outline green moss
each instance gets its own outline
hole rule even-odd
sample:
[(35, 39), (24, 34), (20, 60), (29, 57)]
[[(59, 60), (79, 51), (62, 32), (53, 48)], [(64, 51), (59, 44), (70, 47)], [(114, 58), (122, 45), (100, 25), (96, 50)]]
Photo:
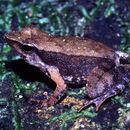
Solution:
[(76, 119), (83, 117), (92, 118), (96, 116), (97, 114), (96, 113), (91, 110), (93, 109), (88, 108), (90, 109), (87, 109), (79, 113), (74, 111), (67, 112), (60, 114), (62, 115), (56, 116), (54, 117), (49, 120), (50, 123), (55, 123), (59, 122), (60, 124), (60, 129), (62, 130), (63, 129), (67, 129), (68, 125), (68, 124), (73, 123), (77, 120)]

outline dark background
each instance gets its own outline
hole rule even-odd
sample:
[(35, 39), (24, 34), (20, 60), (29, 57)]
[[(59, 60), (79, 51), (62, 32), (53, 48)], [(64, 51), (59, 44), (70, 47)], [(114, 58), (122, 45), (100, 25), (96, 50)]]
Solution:
[(95, 113), (94, 106), (86, 109), (80, 113), (75, 112), (77, 108), (81, 105), (85, 98), (84, 88), (69, 88), (68, 94), (67, 98), (60, 103), (55, 106), (50, 107), (46, 109), (40, 108), (34, 104), (31, 103), (27, 100), (32, 96), (36, 98), (44, 98), (45, 94), (47, 93), (51, 94), (53, 87), (45, 82), (49, 79), (43, 80), (43, 75), (40, 71), (33, 67), (27, 64), (18, 56), (16, 52), (9, 47), (4, 39), (4, 34), (13, 30), (21, 28), (28, 25), (33, 24), (40, 28), (40, 29), (48, 32), (54, 35), (71, 35), (83, 37), (88, 37), (100, 41), (109, 46), (129, 53), (130, 49), (129, 47), (130, 39), (130, 1), (128, 0), (56, 0), (0, 0), (0, 130), (49, 130), (47, 129), (54, 130), (60, 129), (67, 130), (85, 130), (85, 129), (89, 130), (102, 129), (100, 130), (117, 129), (130, 129), (130, 91), (129, 87), (121, 94), (109, 100), (103, 105), (98, 113)]

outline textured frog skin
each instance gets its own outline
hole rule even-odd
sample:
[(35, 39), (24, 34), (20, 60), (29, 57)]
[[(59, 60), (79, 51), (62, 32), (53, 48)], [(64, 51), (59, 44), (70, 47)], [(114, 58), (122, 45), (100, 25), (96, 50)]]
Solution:
[(37, 67), (44, 73), (53, 80), (56, 84), (56, 89), (52, 95), (46, 100), (39, 100), (31, 99), (38, 103), (42, 104), (42, 106), (48, 106), (56, 104), (59, 99), (67, 92), (67, 84), (78, 84), (78, 85), (82, 84), (86, 85), (86, 94), (90, 97), (91, 101), (86, 101), (81, 109), (89, 105), (95, 103), (97, 111), (101, 105), (106, 99), (116, 95), (124, 90), (126, 84), (128, 84), (130, 77), (130, 66), (126, 64), (122, 65), (119, 59), (128, 60), (130, 57), (127, 53), (122, 52), (113, 50), (113, 49), (108, 47), (101, 43), (88, 38), (84, 39), (77, 37), (58, 37), (52, 36), (34, 27), (26, 27), (20, 31), (14, 31), (4, 35), (7, 41), (23, 58), (28, 63)]

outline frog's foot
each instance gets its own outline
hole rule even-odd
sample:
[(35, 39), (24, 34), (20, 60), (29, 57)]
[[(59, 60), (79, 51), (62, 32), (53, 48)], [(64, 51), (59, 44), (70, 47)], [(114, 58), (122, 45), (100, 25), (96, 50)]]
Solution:
[(32, 98), (31, 97), (30, 102), (33, 102), (41, 106), (43, 106), (44, 103), (44, 106), (49, 106), (47, 104), (47, 100), (43, 99), (45, 100), (41, 100)]
[(51, 100), (47, 99), (42, 100), (31, 98), (30, 101), (35, 103), (41, 106), (41, 107), (45, 107), (54, 106), (52, 105), (56, 104), (56, 100), (51, 98)]
[(30, 101), (40, 105), (42, 107), (47, 107), (55, 105), (60, 99), (60, 98), (67, 93), (65, 91), (62, 91), (60, 95), (59, 90), (56, 89), (52, 95), (47, 99), (42, 99), (44, 100), (40, 99), (42, 100), (38, 99), (31, 98)]
[(80, 108), (79, 113), (81, 111), (90, 105), (93, 104), (96, 106), (96, 113), (98, 111), (101, 105), (105, 100), (104, 100), (100, 97), (93, 99), (85, 102), (83, 106), (83, 107)]
[(63, 79), (60, 74), (58, 69), (54, 67), (49, 67), (48, 70), (50, 77), (56, 84), (57, 86), (56, 85), (56, 90), (54, 92), (48, 99), (44, 100), (39, 100), (31, 99), (31, 101), (35, 102), (41, 105), (42, 106), (51, 106), (57, 103), (64, 94), (65, 96), (67, 89), (67, 85), (65, 84)]
[(115, 87), (110, 89), (112, 90), (110, 90), (107, 92), (106, 92), (101, 96), (96, 98), (89, 101), (86, 101), (83, 106), (83, 107), (80, 108), (79, 112), (85, 108), (92, 104), (95, 104), (96, 108), (96, 113), (98, 111), (103, 102), (105, 102), (106, 99), (107, 101), (107, 99), (120, 93), (124, 90), (125, 86), (126, 85), (120, 84), (115, 85), (117, 86), (113, 86)]

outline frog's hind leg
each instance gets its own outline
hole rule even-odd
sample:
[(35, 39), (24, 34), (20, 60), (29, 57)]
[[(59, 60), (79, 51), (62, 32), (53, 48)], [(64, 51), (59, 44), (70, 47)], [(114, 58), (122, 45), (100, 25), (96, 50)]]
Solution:
[[(118, 67), (119, 68), (115, 68), (107, 72), (102, 73), (99, 75), (98, 73), (94, 74), (96, 72), (94, 71), (93, 70), (93, 74), (89, 75), (88, 80), (87, 95), (93, 100), (87, 101), (85, 102), (83, 107), (79, 110), (81, 111), (84, 108), (92, 104), (95, 104), (96, 108), (96, 112), (97, 110), (98, 112), (99, 108), (105, 100), (120, 93), (124, 90), (125, 86), (125, 81), (123, 79), (122, 75), (119, 71), (120, 68)], [(98, 72), (98, 71), (99, 70), (95, 71)], [(97, 80), (94, 79), (98, 78), (97, 79)]]
[(32, 99), (31, 101), (37, 102), (38, 103), (43, 106), (51, 106), (57, 103), (62, 96), (66, 94), (67, 88), (67, 86), (64, 81), (60, 74), (58, 69), (54, 67), (48, 67), (48, 70), (50, 77), (56, 84), (57, 85), (55, 91), (53, 93), (48, 99), (44, 100), (38, 100)]
[(117, 85), (113, 87), (115, 88), (111, 88), (111, 90), (108, 90), (110, 91), (104, 93), (103, 95), (91, 100), (85, 102), (82, 108), (81, 107), (79, 111), (83, 110), (84, 108), (92, 104), (95, 104), (96, 108), (96, 110), (97, 112), (104, 101), (105, 103), (105, 100), (120, 93), (124, 90), (125, 86), (126, 85), (120, 84), (115, 84)]

